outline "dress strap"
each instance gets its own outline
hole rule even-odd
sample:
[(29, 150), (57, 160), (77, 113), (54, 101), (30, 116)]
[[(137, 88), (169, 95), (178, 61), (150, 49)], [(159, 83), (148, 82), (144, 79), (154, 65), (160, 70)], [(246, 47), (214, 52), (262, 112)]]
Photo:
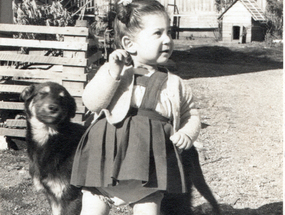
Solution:
[(137, 85), (145, 87), (147, 86), (147, 83), (149, 79), (149, 77), (141, 75), (139, 75), (135, 74), (134, 79), (134, 85)]
[(158, 71), (156, 72), (150, 76), (147, 82), (146, 89), (144, 96), (142, 100), (141, 106), (140, 108), (144, 109), (148, 109), (155, 110), (160, 93), (163, 85), (167, 80), (168, 76), (167, 73), (166, 73)]

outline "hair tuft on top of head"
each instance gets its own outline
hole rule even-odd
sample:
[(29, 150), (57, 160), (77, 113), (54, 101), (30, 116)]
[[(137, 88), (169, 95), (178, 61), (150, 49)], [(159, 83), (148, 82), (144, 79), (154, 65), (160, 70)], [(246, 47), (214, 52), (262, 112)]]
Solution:
[(131, 5), (129, 4), (125, 6), (124, 4), (117, 4), (117, 16), (118, 20), (119, 20), (123, 23), (127, 25), (130, 19), (131, 11)]

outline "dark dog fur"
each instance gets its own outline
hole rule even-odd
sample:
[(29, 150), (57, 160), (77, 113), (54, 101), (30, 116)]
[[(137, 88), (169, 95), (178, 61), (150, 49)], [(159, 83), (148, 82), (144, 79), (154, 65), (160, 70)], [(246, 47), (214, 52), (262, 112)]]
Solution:
[(22, 93), (20, 98), (24, 99), (27, 124), (27, 131), (26, 138), (28, 149), (28, 154), (30, 161), (30, 165), (29, 170), (35, 186), (37, 190), (43, 190), (45, 193), (50, 204), (53, 215), (76, 215), (80, 214), (81, 208), (81, 194), (80, 189), (70, 185), (70, 180), (73, 158), (80, 139), (84, 132), (85, 128), (78, 124), (69, 121), (75, 116), (76, 104), (74, 99), (63, 86), (52, 82), (47, 82), (40, 84), (28, 86)]

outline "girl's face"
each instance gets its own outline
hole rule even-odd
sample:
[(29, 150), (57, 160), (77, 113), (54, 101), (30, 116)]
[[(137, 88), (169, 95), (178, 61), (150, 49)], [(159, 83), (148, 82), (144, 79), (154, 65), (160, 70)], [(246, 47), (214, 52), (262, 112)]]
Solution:
[(173, 49), (173, 42), (170, 33), (170, 22), (168, 16), (161, 14), (154, 14), (152, 15), (146, 15), (142, 17), (143, 29), (136, 34), (133, 40), (133, 43), (136, 50), (136, 54), (133, 57), (134, 66), (136, 67), (145, 65), (148, 66), (156, 66), (159, 64), (163, 64), (167, 62), (172, 53)]

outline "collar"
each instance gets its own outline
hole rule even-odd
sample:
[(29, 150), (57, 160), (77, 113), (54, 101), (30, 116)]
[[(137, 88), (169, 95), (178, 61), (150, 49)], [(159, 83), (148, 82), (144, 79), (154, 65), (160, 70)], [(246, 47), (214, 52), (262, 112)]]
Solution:
[(134, 74), (137, 75), (145, 76), (149, 77), (156, 71), (150, 71), (144, 68), (133, 68), (134, 70)]

